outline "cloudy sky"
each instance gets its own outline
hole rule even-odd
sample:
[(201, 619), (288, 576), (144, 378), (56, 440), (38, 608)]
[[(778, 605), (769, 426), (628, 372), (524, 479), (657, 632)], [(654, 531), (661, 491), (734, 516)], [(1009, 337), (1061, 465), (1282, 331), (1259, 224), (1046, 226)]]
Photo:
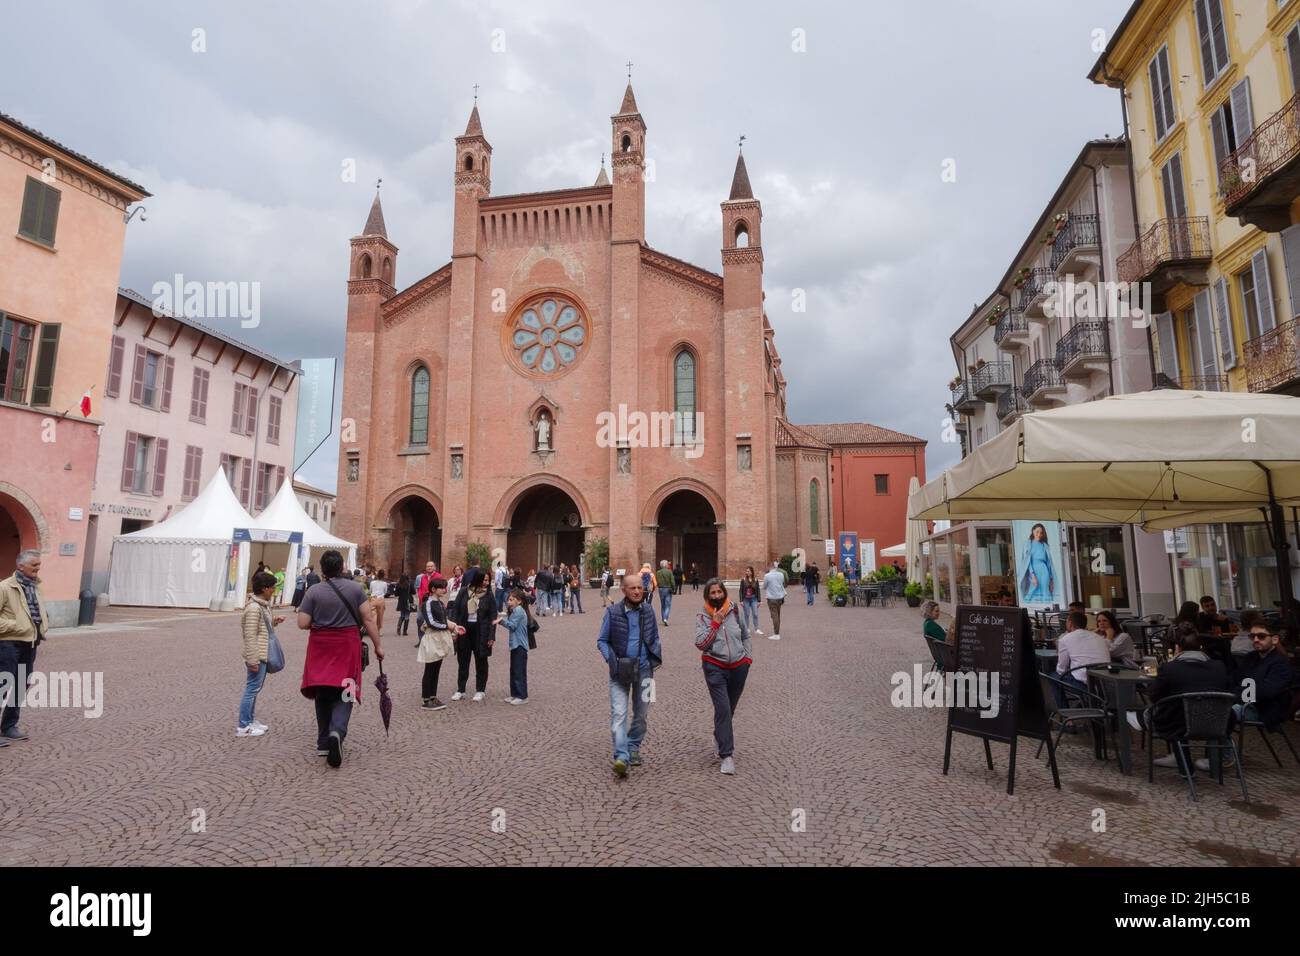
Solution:
[[(494, 148), (494, 195), (590, 184), (597, 173), (630, 62), (656, 178), (647, 187), (647, 241), (654, 247), (720, 272), (720, 203), (727, 195), (740, 133), (755, 194), (763, 202), (766, 300), (788, 382), (794, 422), (869, 421), (926, 438), (930, 477), (957, 460), (958, 448), (941, 440), (947, 380), (955, 373), (947, 337), (995, 284), (1086, 138), (1122, 132), (1118, 94), (1088, 83), (1098, 29), (1108, 38), (1130, 0), (937, 0), (933, 3), (667, 2), (645, 5), (538, 2), (198, 2), (59, 0), (6, 8), (0, 40), (0, 109), (148, 187), (147, 220), (129, 226), (121, 283), (144, 293), (179, 271), (188, 279), (261, 282), (261, 326), (225, 330), (283, 358), (342, 355), (348, 238), (360, 230), (380, 176), (389, 236), (400, 247), (399, 288), (447, 262), (450, 242), (452, 139), (463, 130), (477, 82), (484, 129)], [(303, 478), (329, 489), (337, 483), (333, 440), (302, 469)], [(807, 312), (791, 310), (794, 289), (806, 290)], [(947, 159), (955, 160), (956, 182), (941, 177)], [(348, 160), (355, 163), (355, 182), (341, 175)]]

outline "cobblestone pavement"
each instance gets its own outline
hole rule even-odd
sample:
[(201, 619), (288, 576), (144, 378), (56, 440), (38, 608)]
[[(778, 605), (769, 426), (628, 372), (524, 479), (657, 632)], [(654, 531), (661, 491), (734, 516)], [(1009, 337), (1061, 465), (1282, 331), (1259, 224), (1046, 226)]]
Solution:
[[(486, 703), (458, 702), (439, 714), (419, 711), (419, 671), (411, 639), (384, 634), (396, 709), (387, 739), (378, 716), (372, 664), (341, 769), (331, 770), (315, 755), (312, 707), (298, 692), (306, 635), (285, 625), (288, 669), (267, 679), (257, 715), (273, 729), (263, 738), (234, 737), (242, 677), (236, 615), (157, 611), (105, 615), (104, 631), (59, 631), (40, 651), (40, 671), (103, 671), (106, 702), (99, 720), (71, 710), (33, 710), (23, 718), (33, 738), (0, 751), (0, 864), (970, 864), (1296, 864), (1300, 841), (1290, 813), (1300, 795), (1300, 769), (1276, 770), (1257, 739), (1247, 739), (1248, 806), (1235, 786), (1206, 782), (1195, 806), (1172, 771), (1159, 771), (1155, 785), (1097, 762), (1082, 737), (1063, 742), (1061, 792), (1025, 740), (1014, 797), (1005, 795), (1006, 746), (994, 745), (995, 772), (986, 771), (979, 741), (956, 736), (952, 773), (941, 775), (944, 714), (889, 706), (890, 675), (925, 659), (917, 612), (904, 607), (839, 609), (788, 601), (782, 641), (755, 640), (755, 663), (736, 719), (738, 775), (722, 777), (713, 756), (711, 712), (692, 638), (697, 596), (688, 589), (675, 603), (644, 749), (645, 765), (624, 782), (611, 776), (605, 669), (594, 648), (599, 613), (545, 620), (530, 665), (530, 705), (506, 706), (508, 658), (498, 644)], [(1093, 832), (1096, 808), (1105, 810), (1106, 832)], [(445, 701), (454, 689), (446, 667), (440, 692)]]

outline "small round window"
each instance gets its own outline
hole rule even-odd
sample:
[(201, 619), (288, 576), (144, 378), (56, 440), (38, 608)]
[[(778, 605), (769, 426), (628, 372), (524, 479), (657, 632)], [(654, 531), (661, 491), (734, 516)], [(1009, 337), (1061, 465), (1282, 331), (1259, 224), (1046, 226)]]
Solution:
[(529, 373), (547, 376), (561, 374), (576, 363), (582, 355), (590, 334), (586, 318), (576, 304), (560, 294), (545, 294), (529, 300), (517, 311), (514, 321), (509, 327), (509, 344), (516, 362)]

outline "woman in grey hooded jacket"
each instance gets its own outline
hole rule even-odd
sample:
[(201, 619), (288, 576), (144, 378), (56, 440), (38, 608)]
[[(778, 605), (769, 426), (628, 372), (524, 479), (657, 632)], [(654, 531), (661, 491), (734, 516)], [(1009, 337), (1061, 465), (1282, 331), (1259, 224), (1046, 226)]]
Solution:
[(743, 691), (751, 661), (751, 640), (738, 609), (730, 599), (721, 578), (710, 578), (704, 588), (705, 606), (697, 617), (695, 646), (702, 652), (702, 667), (714, 709), (714, 733), (718, 756), (722, 759), (721, 773), (729, 775), (735, 774), (733, 720), (736, 707)]

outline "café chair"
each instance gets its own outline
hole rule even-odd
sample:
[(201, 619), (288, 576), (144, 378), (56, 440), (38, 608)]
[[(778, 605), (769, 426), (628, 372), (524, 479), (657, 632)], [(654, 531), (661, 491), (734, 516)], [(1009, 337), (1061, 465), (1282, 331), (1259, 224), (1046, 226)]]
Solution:
[(1247, 727), (1252, 727), (1256, 728), (1273, 758), (1279, 768), (1283, 768), (1283, 763), (1269, 738), (1270, 734), (1279, 734), (1287, 746), (1296, 762), (1300, 767), (1300, 756), (1297, 752), (1286, 731), (1286, 726), (1295, 719), (1296, 714), (1300, 709), (1300, 692), (1293, 698), (1291, 708), (1278, 727), (1270, 732), (1262, 721), (1239, 718), (1237, 725), (1238, 735), (1237, 746), (1239, 753), (1244, 754), (1244, 732)]
[[(1191, 743), (1202, 744), (1214, 752), (1217, 783), (1223, 784), (1222, 754), (1225, 749), (1233, 756), (1244, 801), (1249, 802), (1241, 756), (1231, 735), (1232, 706), (1237, 700), (1235, 695), (1225, 692), (1191, 692), (1163, 698), (1144, 712), (1143, 722), (1151, 734), (1152, 744), (1148, 749), (1148, 781), (1154, 784), (1154, 740), (1164, 738), (1172, 754), (1176, 746), (1185, 752), (1188, 773), (1186, 778), (1192, 802), (1197, 802), (1194, 764), (1191, 753)], [(1163, 733), (1156, 728), (1154, 716), (1161, 707), (1181, 706), (1184, 711), (1184, 733), (1171, 735)]]
[[(1040, 687), (1048, 719), (1048, 732), (1057, 731), (1054, 747), (1059, 748), (1061, 738), (1068, 728), (1076, 724), (1089, 724), (1093, 731), (1098, 759), (1108, 760), (1106, 744), (1107, 716), (1102, 699), (1088, 691), (1070, 684), (1051, 674), (1039, 673)], [(1058, 686), (1064, 694), (1068, 706), (1062, 707), (1057, 703), (1056, 690)], [(1040, 757), (1043, 747), (1041, 741), (1035, 758)]]
[(943, 641), (925, 635), (926, 641), (933, 661), (931, 671), (942, 673), (947, 669), (952, 669), (952, 646)]

